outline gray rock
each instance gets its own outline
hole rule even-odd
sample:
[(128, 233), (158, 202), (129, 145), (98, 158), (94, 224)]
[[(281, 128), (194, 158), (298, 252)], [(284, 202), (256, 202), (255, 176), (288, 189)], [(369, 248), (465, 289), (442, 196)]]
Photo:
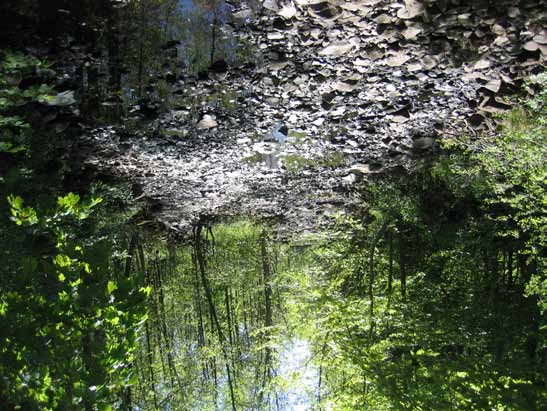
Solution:
[(414, 150), (421, 151), (429, 149), (433, 147), (435, 143), (435, 139), (431, 137), (419, 137), (413, 141), (413, 146), (412, 146)]

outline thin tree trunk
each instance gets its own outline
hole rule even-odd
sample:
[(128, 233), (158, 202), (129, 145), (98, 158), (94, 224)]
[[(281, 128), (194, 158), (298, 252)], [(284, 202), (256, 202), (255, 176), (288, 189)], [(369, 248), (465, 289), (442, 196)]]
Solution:
[[(197, 341), (199, 349), (206, 345), (205, 331), (204, 326), (202, 306), (201, 300), (200, 285), (200, 281), (198, 272), (199, 270), (197, 264), (197, 258), (194, 250), (192, 253), (192, 259), (194, 278), (194, 284), (195, 296), (194, 300), (198, 317)], [(207, 361), (205, 360), (202, 364), (202, 368), (204, 380), (207, 381), (209, 380), (209, 375)]]
[[(212, 356), (208, 362), (209, 363), (213, 379), (214, 387), (214, 399), (215, 405), (218, 409), (218, 395), (219, 391), (218, 376), (217, 371), (216, 356)], [(212, 313), (213, 312), (209, 311), (209, 321), (212, 334), (215, 331), (213, 331), (215, 327)]]
[(227, 285), (225, 288), (225, 304), (228, 326), (228, 335), (230, 350), (230, 354), (232, 365), (232, 370), (235, 379), (236, 377), (237, 371), (235, 358), (234, 353), (235, 344), (233, 332), (232, 308), (230, 301), (230, 295), (229, 288)]
[[(129, 278), (131, 274), (132, 265), (132, 261), (136, 256), (136, 249), (139, 242), (139, 238), (138, 233), (135, 232), (132, 236), (130, 242), (128, 250), (128, 254), (125, 261), (124, 277)], [(132, 407), (132, 393), (131, 386), (126, 386), (121, 389), (121, 407), (122, 411), (131, 411)], [(134, 363), (129, 364), (129, 368), (134, 369)]]
[[(82, 339), (82, 350), (83, 364), (88, 376), (86, 383), (89, 386), (93, 385), (93, 381), (91, 378), (93, 377), (95, 365), (94, 365), (92, 348), (91, 347), (91, 337), (90, 333), (86, 333)], [(93, 402), (90, 398), (91, 394), (87, 389), (84, 393), (83, 398), (84, 411), (94, 411)]]
[(211, 45), (211, 49), (210, 60), (211, 66), (214, 62), (214, 57), (216, 49), (216, 41), (217, 31), (218, 19), (217, 12), (215, 9), (213, 12), (214, 14), (212, 28)]
[(325, 356), (327, 345), (328, 338), (331, 332), (327, 332), (321, 351), (321, 358), (318, 375), (319, 373), (318, 384), (317, 397), (317, 401), (319, 405), (319, 410), (317, 411), (323, 411), (321, 404), (322, 397), (321, 396), (322, 385), (323, 373), (323, 363)]
[[(237, 301), (237, 291), (233, 291), (230, 287), (229, 292), (230, 305), (232, 310), (232, 322), (233, 330), (235, 345), (237, 352), (238, 358), (241, 358), (241, 341), (239, 329), (239, 322), (237, 306), (234, 309), (234, 301)], [(235, 298), (233, 297), (235, 292)]]
[(263, 232), (261, 236), (261, 251), (263, 270), (265, 313), (264, 325), (266, 326), (265, 338), (267, 342), (265, 354), (265, 362), (264, 387), (271, 377), (271, 372), (272, 350), (270, 346), (271, 333), (271, 329), (273, 325), (273, 319), (271, 302), (272, 294), (272, 290), (271, 286), (272, 276), (268, 252), (267, 249), (267, 241), (265, 232)]
[[(248, 305), (244, 303), (242, 307), (243, 319), (245, 338), (246, 347), (249, 348), (250, 346), (250, 337), (249, 326), (250, 320), (248, 319), (247, 312), (248, 312), (246, 307), (248, 306)], [(245, 300), (245, 296), (244, 294), (242, 298), (244, 302)]]
[(146, 30), (145, 11), (144, 1), (140, 1), (140, 6), (141, 32), (141, 36), (139, 36), (139, 47), (138, 70), (138, 95), (140, 99), (142, 96), (143, 78), (144, 60), (144, 34)]
[(388, 245), (389, 249), (388, 253), (389, 255), (388, 270), (388, 275), (387, 292), (388, 296), (387, 303), (387, 308), (389, 309), (391, 302), (392, 291), (393, 277), (393, 261), (394, 257), (393, 242), (393, 234), (390, 229), (388, 236)]
[(175, 378), (180, 384), (178, 373), (175, 367), (173, 357), (173, 346), (172, 339), (169, 332), (166, 320), (166, 315), (164, 291), (163, 287), (162, 272), (159, 259), (157, 257), (155, 262), (159, 294), (159, 301), (160, 321), (163, 338), (166, 347), (168, 364), (171, 383), (171, 387), (175, 388)]
[(205, 259), (202, 250), (202, 224), (198, 223), (194, 230), (194, 245), (199, 269), (201, 276), (202, 283), (208, 303), (210, 312), (215, 326), (224, 357), (231, 400), (232, 411), (237, 411), (235, 398), (234, 383), (232, 380), (232, 375), (229, 363), (229, 357), (226, 348), (226, 342), (217, 314), (214, 302), (211, 288), (206, 275), (205, 264)]
[(196, 310), (198, 314), (198, 347), (203, 347), (205, 344), (204, 326), (203, 319), (203, 314), (201, 304), (201, 296), (199, 284), (200, 280), (199, 279), (198, 269), (195, 254), (192, 254), (192, 260), (194, 265), (195, 283), (194, 281), (195, 289), (195, 298)]
[[(153, 362), (154, 362), (152, 346), (151, 342), (150, 319), (145, 322), (146, 353), (146, 357), (148, 364), (150, 383), (151, 387), (152, 387), (154, 404), (157, 409), (158, 406), (158, 401), (155, 380), (155, 375), (153, 367)], [(144, 252), (142, 245), (137, 236), (136, 239), (135, 245), (138, 257), (139, 267), (145, 274), (145, 281), (147, 285), (152, 284), (154, 287), (154, 281), (147, 269)], [(156, 313), (157, 311), (155, 308), (155, 297), (153, 294), (152, 298), (153, 308)]]
[(158, 409), (158, 402), (153, 365), (153, 353), (150, 340), (151, 340), (150, 335), (150, 328), (147, 320), (145, 326), (145, 332), (147, 348), (147, 357), (149, 369), (150, 386), (151, 384), (153, 394), (153, 398), (155, 409)]
[(134, 233), (131, 238), (130, 242), (127, 256), (125, 262), (125, 272), (124, 274), (126, 278), (130, 277), (132, 265), (132, 261), (134, 257), (135, 253), (135, 250), (139, 241), (139, 238), (138, 233)]
[(406, 304), (406, 286), (407, 274), (406, 270), (405, 251), (405, 246), (403, 236), (401, 231), (399, 234), (399, 258), (400, 272), (401, 292), (402, 302)]
[(374, 315), (374, 285), (375, 277), (374, 258), (375, 250), (379, 241), (383, 234), (387, 226), (387, 222), (384, 222), (374, 237), (370, 247), (369, 262), (369, 278), (368, 295), (370, 302), (369, 310), (370, 320), (370, 337), (372, 338), (374, 331), (375, 326)]

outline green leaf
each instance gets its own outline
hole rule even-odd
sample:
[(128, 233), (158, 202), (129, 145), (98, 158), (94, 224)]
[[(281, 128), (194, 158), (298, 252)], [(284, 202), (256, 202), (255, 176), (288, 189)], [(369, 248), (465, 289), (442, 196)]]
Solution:
[(7, 197), (7, 200), (10, 205), (12, 209), (18, 210), (22, 209), (23, 203), (23, 199), (19, 196), (15, 196), (11, 195)]
[(151, 286), (145, 286), (147, 287), (142, 287), (138, 290), (142, 293), (147, 297), (149, 297), (151, 294), (152, 290)]
[(5, 316), (7, 312), (8, 304), (6, 301), (0, 301), (0, 316)]
[(78, 204), (80, 200), (80, 196), (71, 192), (66, 195), (67, 196), (61, 197), (59, 197), (57, 202), (58, 204), (61, 208), (65, 208), (71, 211), (75, 209)]
[(9, 204), (11, 208), (11, 220), (15, 222), (18, 225), (33, 225), (38, 223), (38, 218), (35, 210), (31, 207), (23, 207), (23, 201), (22, 197), (10, 195), (7, 199)]
[(112, 292), (118, 289), (118, 286), (116, 282), (111, 280), (109, 280), (107, 286), (107, 290), (108, 294), (112, 294)]
[(62, 254), (57, 254), (54, 259), (54, 263), (59, 267), (70, 267), (76, 260), (71, 259), (69, 256)]

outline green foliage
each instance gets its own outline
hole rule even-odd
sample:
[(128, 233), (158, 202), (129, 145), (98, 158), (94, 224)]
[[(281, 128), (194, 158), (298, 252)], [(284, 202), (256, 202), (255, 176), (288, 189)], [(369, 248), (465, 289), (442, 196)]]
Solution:
[(545, 189), (547, 182), (547, 169), (545, 165), (545, 143), (547, 134), (546, 123), (547, 84), (546, 75), (533, 77), (530, 83), (539, 85), (540, 91), (536, 99), (530, 99), (518, 109), (513, 110), (502, 118), (500, 133), (493, 137), (484, 137), (479, 144), (471, 141), (449, 142), (449, 146), (458, 148), (438, 164), (434, 173), (441, 178), (445, 176), (451, 190), (459, 196), (471, 196), (481, 202), (483, 208), (498, 229), (497, 235), (504, 238), (526, 241), (531, 254), (539, 254), (546, 245), (546, 231), (547, 197)]
[[(30, 56), (20, 53), (4, 52), (0, 66), (0, 197), (8, 201), (0, 201), (1, 262), (0, 275), (1, 288), (0, 299), (0, 408), (10, 410), (93, 410), (125, 407), (122, 394), (134, 383), (134, 352), (139, 327), (145, 316), (146, 289), (141, 287), (142, 273), (130, 267), (121, 235), (128, 220), (136, 214), (135, 207), (127, 207), (127, 197), (117, 209), (105, 210), (99, 206), (103, 199), (96, 195), (86, 202), (76, 193), (59, 196), (66, 166), (55, 157), (55, 150), (49, 148), (63, 142), (65, 137), (32, 127), (29, 118), (29, 105), (49, 101), (52, 87), (44, 84), (27, 86), (41, 79), (39, 70), (47, 66)], [(96, 186), (93, 191), (103, 196), (108, 207), (119, 200), (113, 189), (109, 190)]]
[(138, 327), (143, 319), (145, 294), (136, 291), (141, 280), (139, 276), (128, 277), (114, 270), (109, 239), (94, 237), (92, 215), (101, 199), (81, 202), (78, 195), (71, 193), (58, 199), (55, 209), (41, 213), (24, 203), (20, 197), (10, 196), (8, 200), (13, 221), (8, 242), (3, 244), (1, 278), (3, 284), (0, 307), (3, 326), (0, 332), (0, 400), (6, 407), (21, 407), (26, 410), (71, 410), (104, 408), (117, 403), (120, 390), (130, 385), (134, 371), (132, 365)]
[(7, 51), (3, 55), (0, 64), (0, 152), (11, 153), (26, 152), (28, 149), (31, 130), (29, 124), (18, 114), (18, 109), (28, 103), (34, 101), (38, 101), (42, 102), (47, 101), (52, 90), (50, 86), (44, 84), (32, 86), (24, 89), (20, 87), (22, 80), (26, 77), (33, 74), (35, 70), (44, 66), (43, 63), (32, 57), (24, 54)]
[(287, 173), (296, 173), (300, 172), (304, 168), (313, 166), (316, 162), (314, 160), (303, 156), (298, 154), (288, 154), (283, 157), (283, 162)]
[(308, 306), (301, 311), (301, 322), (310, 317), (321, 319), (314, 323), (308, 321), (318, 365), (323, 369), (323, 386), (319, 388), (323, 407), (334, 410), (372, 409), (377, 410), (535, 410), (547, 407), (545, 391), (547, 358), (545, 313), (547, 296), (545, 269), (545, 238), (547, 215), (545, 152), (545, 78), (544, 74), (533, 79), (528, 87), (536, 87), (536, 97), (502, 118), (499, 133), (476, 141), (466, 139), (446, 141), (444, 151), (438, 159), (420, 165), (408, 175), (387, 177), (365, 192), (362, 218), (344, 219), (332, 241), (315, 249), (319, 269), (310, 274), (317, 280), (300, 282)]

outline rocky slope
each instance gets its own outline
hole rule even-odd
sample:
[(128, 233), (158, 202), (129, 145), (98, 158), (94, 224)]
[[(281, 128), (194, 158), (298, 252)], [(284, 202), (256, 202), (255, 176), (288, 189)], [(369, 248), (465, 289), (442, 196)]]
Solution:
[(242, 7), (233, 10), (231, 22), (223, 27), (224, 34), (253, 45), (253, 59), (238, 68), (214, 64), (207, 74), (177, 79), (173, 89), (173, 108), (143, 130), (134, 132), (111, 127), (92, 131), (83, 140), (86, 164), (137, 181), (145, 195), (161, 205), (156, 218), (182, 236), (191, 232), (190, 227), (199, 218), (244, 215), (281, 218), (288, 233), (311, 230), (335, 212), (348, 210), (355, 200), (352, 189), (371, 174), (399, 166), (436, 148), (438, 138), (467, 133), (477, 134), (491, 129), (491, 114), (510, 108), (508, 96), (521, 88), (524, 77), (543, 70), (547, 48), (545, 14), (538, 1), (487, 1), (299, 0), (284, 3), (266, 0), (258, 12)]

